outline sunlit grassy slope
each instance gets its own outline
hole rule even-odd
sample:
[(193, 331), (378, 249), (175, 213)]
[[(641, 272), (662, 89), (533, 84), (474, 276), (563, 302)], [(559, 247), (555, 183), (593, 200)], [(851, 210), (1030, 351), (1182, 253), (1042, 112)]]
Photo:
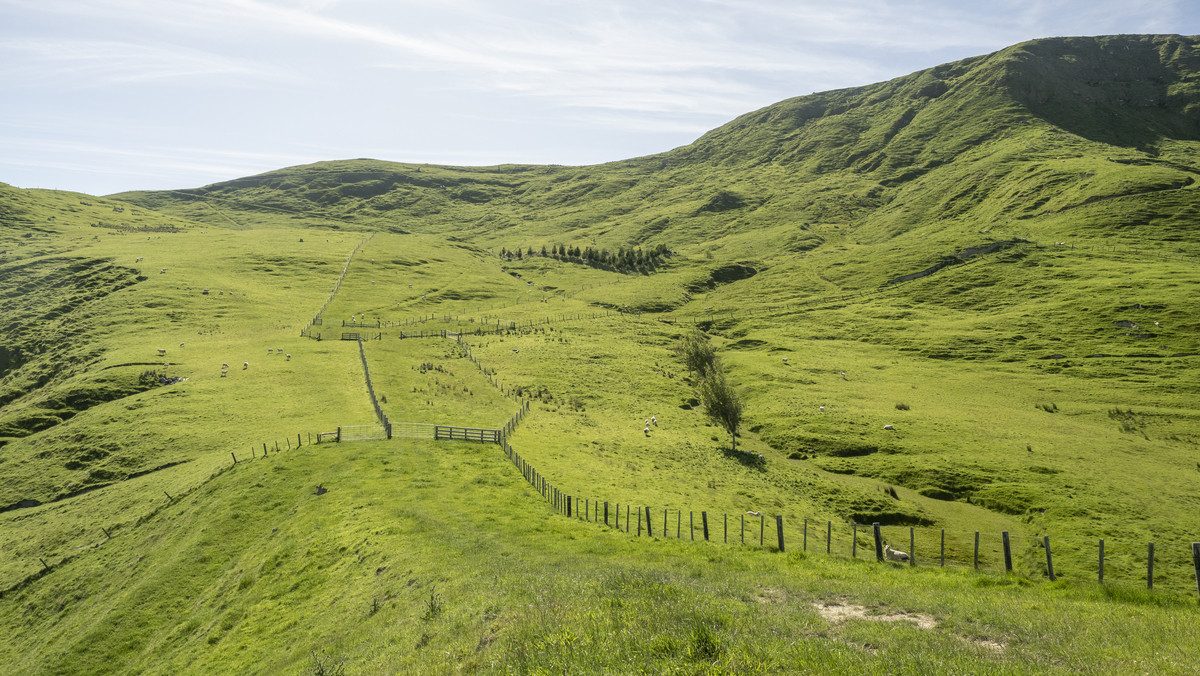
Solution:
[[(993, 672), (1185, 672), (1178, 621), (1196, 611), (1177, 599), (1196, 592), (1187, 545), (1198, 538), (1200, 451), (1197, 200), (1198, 41), (1176, 35), (1044, 40), (874, 85), (793, 99), (740, 117), (689, 145), (660, 155), (591, 167), (444, 167), (355, 160), (296, 167), (192, 190), (108, 196), (0, 188), (0, 620), (13, 638), (0, 649), (22, 671), (303, 672), (344, 660), (349, 671), (559, 671), (760, 670)], [(340, 338), (359, 332), (381, 409), (391, 420), (500, 428), (525, 400), (532, 408), (509, 442), (566, 494), (665, 511), (686, 538), (688, 513), (782, 515), (787, 525), (836, 523), (839, 560), (643, 541), (551, 515), (496, 447), (397, 442), (309, 446), (310, 435), (375, 422), (357, 343)], [(954, 568), (970, 566), (973, 532), (984, 532), (983, 567), (996, 571), (998, 532), (1014, 535), (1019, 583), (957, 573), (887, 571), (846, 561), (850, 523), (883, 522), (890, 542), (905, 545), (914, 525), (921, 563), (930, 563), (944, 528)], [(706, 417), (675, 347), (695, 327), (707, 333), (746, 406), (738, 449)], [(931, 614), (936, 629), (858, 621), (832, 625), (814, 614), (818, 600)], [(538, 254), (559, 245), (610, 251), (667, 246), (666, 259), (624, 272)], [(1146, 545), (1159, 546), (1154, 597), (1124, 591), (1144, 585)], [(1060, 584), (1048, 584), (1039, 540), (1052, 535)], [(1108, 591), (1095, 589), (1097, 543), (1106, 539)], [(446, 611), (421, 619), (437, 597)]]

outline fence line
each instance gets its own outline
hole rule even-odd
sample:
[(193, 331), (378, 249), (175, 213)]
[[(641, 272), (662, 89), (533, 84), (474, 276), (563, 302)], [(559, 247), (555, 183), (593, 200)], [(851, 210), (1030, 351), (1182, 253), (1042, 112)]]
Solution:
[(332, 290), (327, 298), (312, 320), (301, 330), (300, 335), (303, 337), (311, 337), (311, 328), (315, 325), (323, 325), (323, 314), (340, 289), (354, 256), (372, 239), (375, 233), (372, 232), (355, 246), (348, 257), (339, 276), (334, 285)]

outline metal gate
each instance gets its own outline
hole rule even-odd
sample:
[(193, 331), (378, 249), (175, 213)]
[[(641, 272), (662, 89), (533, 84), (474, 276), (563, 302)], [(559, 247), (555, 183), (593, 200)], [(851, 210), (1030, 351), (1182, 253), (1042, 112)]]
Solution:
[(383, 440), (388, 438), (386, 426), (381, 425), (358, 425), (354, 426), (340, 426), (338, 429), (339, 441), (345, 441), (372, 440)]

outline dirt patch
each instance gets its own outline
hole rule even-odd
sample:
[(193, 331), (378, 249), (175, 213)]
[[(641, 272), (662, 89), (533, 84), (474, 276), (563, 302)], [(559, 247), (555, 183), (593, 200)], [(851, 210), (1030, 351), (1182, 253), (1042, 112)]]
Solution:
[(870, 614), (868, 607), (855, 604), (846, 604), (835, 602), (817, 602), (813, 604), (819, 614), (832, 624), (839, 624), (848, 620), (857, 619), (885, 622), (896, 622), (903, 621), (915, 623), (919, 629), (932, 630), (937, 626), (937, 622), (932, 616), (921, 613), (904, 613)]
[(787, 600), (789, 595), (786, 590), (769, 587), (760, 587), (756, 599), (759, 604), (768, 604), (781, 603)]

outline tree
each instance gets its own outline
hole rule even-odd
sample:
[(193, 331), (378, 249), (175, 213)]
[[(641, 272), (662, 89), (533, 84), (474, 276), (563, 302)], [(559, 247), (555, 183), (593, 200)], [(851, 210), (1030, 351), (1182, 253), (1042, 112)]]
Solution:
[(731, 449), (736, 452), (736, 434), (743, 413), (742, 404), (732, 386), (727, 382), (718, 362), (709, 369), (700, 384), (699, 392), (701, 401), (704, 406), (706, 414), (715, 422), (731, 434)]
[(696, 377), (698, 381), (702, 380), (707, 373), (713, 369), (716, 357), (713, 349), (706, 336), (698, 328), (694, 329), (683, 337), (680, 346), (685, 365)]

